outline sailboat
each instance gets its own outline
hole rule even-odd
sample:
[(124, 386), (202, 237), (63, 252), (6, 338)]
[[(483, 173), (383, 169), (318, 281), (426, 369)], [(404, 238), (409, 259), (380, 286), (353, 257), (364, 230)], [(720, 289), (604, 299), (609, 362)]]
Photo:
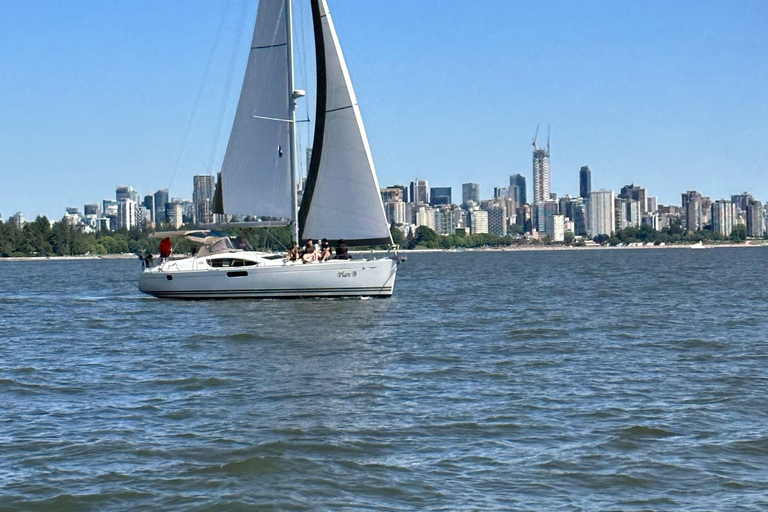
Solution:
[(300, 247), (303, 241), (327, 238), (332, 245), (344, 240), (347, 245), (388, 245), (393, 249), (386, 256), (339, 259), (309, 263), (292, 261), (280, 254), (261, 252), (221, 233), (200, 231), (187, 234), (203, 246), (193, 257), (163, 260), (159, 265), (146, 264), (140, 276), (140, 291), (159, 297), (194, 299), (211, 298), (282, 298), (358, 296), (387, 297), (392, 295), (400, 257), (392, 243), (371, 152), (354, 91), (326, 0), (311, 0), (317, 76), (317, 94), (314, 138), (305, 187), (300, 206), (297, 193), (296, 100), (306, 94), (294, 87), (292, 9), (291, 0), (260, 0), (248, 62), (233, 126), (218, 181), (215, 199), (220, 214), (255, 215), (271, 223), (291, 226), (292, 238)]

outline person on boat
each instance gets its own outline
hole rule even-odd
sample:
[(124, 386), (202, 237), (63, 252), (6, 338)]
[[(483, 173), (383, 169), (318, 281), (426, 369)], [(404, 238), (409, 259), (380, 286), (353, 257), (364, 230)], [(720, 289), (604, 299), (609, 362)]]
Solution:
[(299, 249), (297, 243), (298, 242), (293, 241), (289, 249), (287, 255), (287, 260), (290, 261), (298, 261), (300, 257), (299, 254)]
[(323, 262), (328, 261), (332, 256), (332, 251), (328, 242), (327, 239), (323, 238), (321, 243), (320, 252), (320, 261)]
[(173, 251), (173, 246), (170, 238), (165, 236), (161, 241), (159, 245), (159, 250), (161, 259), (161, 263), (166, 261), (167, 258), (169, 258)]
[(348, 249), (344, 239), (339, 239), (336, 245), (335, 254), (336, 252), (335, 259), (351, 259), (351, 257), (348, 253)]
[(317, 261), (318, 257), (317, 249), (312, 240), (308, 239), (306, 247), (305, 245), (301, 258), (304, 263), (308, 263)]

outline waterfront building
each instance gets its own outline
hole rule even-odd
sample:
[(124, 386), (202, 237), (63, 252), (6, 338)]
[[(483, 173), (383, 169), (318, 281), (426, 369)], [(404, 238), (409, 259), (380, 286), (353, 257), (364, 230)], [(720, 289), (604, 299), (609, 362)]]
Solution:
[(579, 194), (582, 199), (588, 200), (591, 192), (591, 171), (588, 166), (582, 166), (579, 173)]
[(690, 231), (697, 231), (703, 228), (702, 217), (702, 195), (697, 191), (693, 190), (682, 193), (682, 227)]
[(747, 236), (754, 238), (759, 238), (764, 236), (764, 218), (762, 205), (759, 201), (753, 200), (747, 205), (746, 212), (746, 216)]
[(516, 208), (516, 223), (522, 227), (525, 232), (532, 232), (532, 218), (533, 214), (531, 205), (525, 204)]
[(452, 191), (451, 187), (432, 187), (430, 190), (430, 205), (434, 206), (441, 205), (448, 205), (452, 204)]
[(547, 227), (550, 222), (548, 219), (553, 216), (559, 214), (559, 205), (557, 201), (551, 200), (547, 200), (535, 204), (533, 213), (534, 217), (533, 223), (538, 232), (545, 233), (548, 235), (551, 234), (551, 229), (549, 232)]
[(588, 226), (589, 236), (594, 237), (600, 235), (612, 235), (615, 228), (615, 195), (613, 190), (598, 190), (590, 193), (590, 199), (588, 217)]
[(479, 205), (480, 201), (480, 185), (476, 183), (463, 183), (462, 186), (462, 205), (468, 205), (470, 204)]
[(168, 222), (167, 215), (167, 206), (169, 203), (169, 189), (160, 189), (154, 194), (155, 216), (155, 221), (157, 227)]
[(712, 203), (711, 198), (702, 195), (701, 202), (701, 223), (702, 229), (711, 223), (711, 213)]
[(455, 205), (444, 205), (434, 210), (434, 228), (437, 233), (441, 235), (450, 235), (456, 233), (456, 226), (460, 211)]
[(508, 193), (510, 198), (514, 200), (515, 204), (515, 208), (518, 208), (526, 204), (527, 204), (526, 183), (525, 177), (520, 174), (514, 174), (510, 176), (510, 183)]
[(197, 175), (193, 177), (193, 195), (194, 221), (197, 223), (207, 224), (213, 222), (213, 202), (215, 186), (213, 175)]
[(488, 212), (480, 209), (471, 209), (466, 213), (467, 224), (471, 235), (478, 234), (485, 234), (489, 233), (488, 218)]
[(551, 191), (550, 162), (550, 154), (549, 149), (534, 149), (533, 154), (533, 183), (534, 203), (539, 203), (550, 199)]
[(640, 201), (621, 197), (615, 198), (616, 211), (615, 215), (616, 219), (616, 230), (623, 229), (629, 227), (640, 227), (642, 223), (642, 217), (643, 215)]
[(550, 241), (557, 242), (564, 242), (565, 226), (565, 216), (558, 214), (546, 218), (545, 234), (549, 237)]
[(506, 205), (502, 203), (496, 203), (489, 206), (484, 210), (488, 212), (488, 233), (499, 236), (507, 236), (507, 212)]
[(410, 187), (410, 202), (417, 204), (429, 204), (429, 192), (430, 192), (429, 188), (428, 181), (424, 180), (418, 180), (418, 179), (411, 182)]
[(735, 224), (736, 214), (736, 205), (731, 201), (726, 199), (716, 200), (712, 207), (712, 228), (714, 233), (717, 233), (723, 236), (729, 236), (733, 230)]
[(588, 223), (587, 222), (587, 201), (582, 198), (575, 198), (569, 205), (570, 213), (570, 218), (573, 223), (573, 233), (578, 236), (586, 236)]

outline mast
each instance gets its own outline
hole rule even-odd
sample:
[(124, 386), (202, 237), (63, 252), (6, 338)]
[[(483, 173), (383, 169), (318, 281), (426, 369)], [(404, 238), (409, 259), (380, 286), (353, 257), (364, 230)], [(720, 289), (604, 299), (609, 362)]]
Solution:
[(291, 225), (292, 241), (299, 243), (299, 237), (298, 208), (297, 186), (298, 176), (296, 156), (296, 125), (295, 118), (296, 100), (300, 97), (304, 96), (304, 91), (295, 91), (293, 61), (293, 39), (292, 16), (292, 0), (285, 0), (286, 4), (287, 46), (287, 60), (290, 101), (290, 148), (289, 152), (290, 164), (290, 172), (292, 211)]

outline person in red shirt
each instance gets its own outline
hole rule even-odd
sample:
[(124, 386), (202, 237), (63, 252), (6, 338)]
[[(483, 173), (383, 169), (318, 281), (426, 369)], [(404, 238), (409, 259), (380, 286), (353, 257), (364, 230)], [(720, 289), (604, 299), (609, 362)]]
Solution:
[(159, 245), (159, 249), (161, 260), (161, 262), (166, 260), (171, 254), (173, 250), (172, 242), (169, 237), (165, 237), (167, 238), (162, 239)]

